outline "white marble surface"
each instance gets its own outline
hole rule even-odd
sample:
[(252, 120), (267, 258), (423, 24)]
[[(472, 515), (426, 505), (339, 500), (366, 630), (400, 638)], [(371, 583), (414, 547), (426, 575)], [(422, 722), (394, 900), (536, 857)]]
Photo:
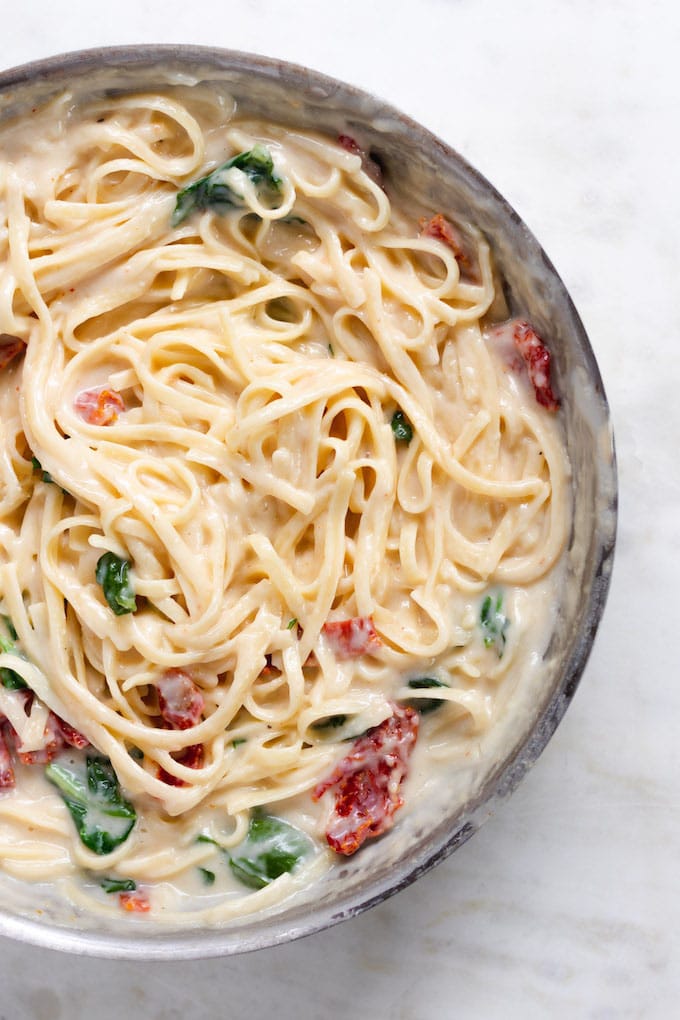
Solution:
[(286, 947), (226, 960), (151, 965), (85, 960), (0, 941), (0, 1020), (112, 1020), (124, 1016), (169, 1020), (206, 1017), (299, 1019), (329, 1017), (490, 1020), (668, 1018), (680, 1016), (680, 762), (677, 630), (680, 547), (678, 295), (680, 201), (677, 174), (680, 97), (680, 13), (672, 0), (617, 0), (556, 2), (477, 0), (244, 0), (239, 3), (134, 0), (4, 3), (0, 63), (5, 67), (67, 49), (131, 42), (189, 42), (228, 46), (299, 61), (377, 92), (446, 138), (497, 185), (539, 237), (572, 292), (595, 348), (613, 410), (619, 454), (621, 505), (617, 562), (605, 618), (578, 694), (546, 752), (508, 804), (459, 852), (409, 889), (356, 920)]

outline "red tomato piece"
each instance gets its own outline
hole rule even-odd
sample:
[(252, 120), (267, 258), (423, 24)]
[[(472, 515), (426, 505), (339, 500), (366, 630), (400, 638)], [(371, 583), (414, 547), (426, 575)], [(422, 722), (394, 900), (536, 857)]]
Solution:
[(165, 723), (171, 728), (183, 730), (194, 726), (200, 721), (205, 705), (203, 695), (189, 673), (179, 668), (172, 668), (165, 671), (162, 677), (156, 683), (160, 713)]
[(59, 729), (66, 744), (72, 747), (80, 749), (87, 747), (90, 743), (88, 739), (67, 722), (54, 714), (53, 714)]
[(317, 785), (312, 794), (314, 800), (318, 800), (327, 790), (334, 790), (335, 802), (326, 833), (327, 844), (336, 852), (348, 856), (356, 852), (367, 839), (381, 835), (393, 825), (395, 812), (404, 804), (400, 789), (407, 772), (407, 765), (417, 737), (419, 722), (418, 713), (411, 707), (394, 705), (393, 715), (357, 739), (350, 754), (343, 759), (329, 777)]
[(362, 161), (362, 168), (369, 178), (381, 188), (384, 190), (384, 182), (382, 169), (379, 163), (361, 148), (354, 138), (346, 134), (340, 134), (337, 139), (339, 144), (347, 151), (354, 155), (358, 155)]
[(129, 912), (148, 913), (151, 909), (151, 905), (148, 897), (146, 893), (142, 891), (132, 891), (128, 892), (119, 892), (119, 904), (121, 908)]
[[(202, 744), (195, 744), (187, 747), (180, 752), (172, 755), (174, 760), (186, 767), (194, 769), (202, 767), (204, 760), (204, 748)], [(188, 785), (185, 781), (168, 772), (163, 768), (159, 766), (158, 773), (158, 778), (170, 786), (181, 787)]]
[(419, 222), (421, 236), (431, 237), (440, 240), (452, 249), (457, 259), (461, 254), (461, 247), (460, 236), (453, 226), (441, 213), (438, 213), (428, 221), (427, 217), (422, 217)]
[(344, 149), (352, 154), (360, 156), (363, 160), (364, 153), (354, 138), (345, 134), (338, 134), (338, 142)]
[(99, 426), (108, 426), (115, 423), (120, 413), (126, 410), (123, 399), (117, 391), (105, 388), (95, 388), (84, 390), (77, 394), (74, 403), (75, 409), (86, 423)]
[(558, 411), (561, 402), (552, 391), (550, 378), (551, 366), (551, 355), (547, 348), (532, 326), (528, 322), (519, 320), (514, 323), (513, 330), (513, 337), (515, 346), (526, 365), (530, 380), (534, 388), (537, 402), (550, 411)]
[(43, 747), (35, 750), (25, 752), (21, 750), (21, 746), (16, 735), (15, 740), (17, 756), (21, 763), (27, 765), (47, 765), (68, 745), (60, 725), (60, 721), (56, 714), (50, 711), (45, 727), (43, 737)]
[(346, 659), (353, 658), (376, 651), (381, 645), (381, 641), (376, 631), (371, 617), (359, 617), (324, 624), (322, 631), (336, 657), (340, 659)]
[(441, 241), (451, 249), (462, 271), (470, 278), (474, 278), (475, 275), (472, 270), (470, 257), (461, 234), (440, 212), (429, 220), (423, 216), (419, 222), (421, 236), (431, 237)]
[[(25, 765), (47, 765), (62, 751), (69, 746), (81, 749), (89, 745), (87, 738), (55, 713), (50, 710), (43, 734), (43, 746), (30, 751), (24, 751), (17, 733), (4, 716), (0, 716), (0, 724), (4, 724), (4, 735), (0, 749), (0, 787), (3, 786), (2, 778), (3, 766), (3, 745), (7, 754), (13, 749), (21, 763)], [(23, 697), (25, 713), (29, 716), (35, 695), (31, 690), (16, 692)]]
[(26, 343), (22, 340), (14, 335), (3, 333), (0, 336), (0, 370), (4, 369), (16, 356), (24, 352), (26, 348)]
[(279, 676), (281, 672), (272, 663), (272, 654), (265, 654), (265, 665), (260, 674), (261, 677), (272, 678)]
[(3, 732), (0, 729), (0, 789), (8, 789), (14, 787), (15, 783), (15, 778), (10, 751)]

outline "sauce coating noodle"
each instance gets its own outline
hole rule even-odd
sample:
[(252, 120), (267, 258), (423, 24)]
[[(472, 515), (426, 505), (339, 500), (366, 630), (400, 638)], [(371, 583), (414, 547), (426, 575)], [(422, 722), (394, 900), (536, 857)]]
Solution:
[[(414, 771), (448, 774), (501, 719), (518, 678), (512, 669), (542, 633), (542, 583), (555, 570), (566, 538), (568, 467), (555, 416), (536, 402), (525, 373), (488, 328), (500, 307), (487, 241), (469, 225), (461, 225), (462, 255), (444, 227), (418, 225), (435, 211), (402, 207), (358, 145), (241, 116), (228, 96), (198, 85), (80, 102), (62, 95), (26, 123), (5, 125), (0, 166), (0, 330), (21, 342), (0, 375), (0, 595), (14, 633), (0, 661), (36, 695), (0, 686), (0, 715), (12, 729), (17, 750), (43, 752), (49, 709), (110, 761), (138, 816), (131, 834), (110, 853), (99, 855), (79, 840), (65, 802), (38, 766), (15, 761), (16, 785), (0, 793), (0, 867), (15, 878), (64, 881), (75, 904), (218, 921), (273, 904), (333, 864), (323, 835), (332, 807), (329, 797), (311, 798), (359, 735), (390, 720), (398, 703), (422, 710)], [(304, 860), (252, 892), (239, 883), (234, 861), (262, 809), (293, 824), (310, 841)], [(99, 887), (102, 874), (137, 882), (149, 893), (117, 901)], [(85, 753), (66, 739), (61, 757), (76, 764)], [(220, 166), (220, 173), (199, 189), (190, 187)]]

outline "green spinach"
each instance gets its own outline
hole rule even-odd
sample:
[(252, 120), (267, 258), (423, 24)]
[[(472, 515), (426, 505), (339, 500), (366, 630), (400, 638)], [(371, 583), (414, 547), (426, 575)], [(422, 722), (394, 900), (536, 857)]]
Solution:
[(97, 581), (102, 587), (107, 603), (116, 615), (123, 615), (135, 611), (137, 607), (135, 594), (129, 580), (130, 561), (122, 559), (111, 552), (107, 552), (97, 561), (95, 575)]
[(99, 882), (102, 889), (108, 894), (112, 894), (118, 892), (126, 892), (135, 891), (137, 887), (135, 881), (131, 879), (123, 879), (104, 877)]
[(136, 812), (132, 804), (123, 797), (118, 780), (110, 760), (104, 757), (87, 756), (86, 763), (66, 764), (53, 762), (46, 767), (45, 775), (59, 790), (78, 830), (79, 837), (84, 845), (98, 855), (104, 855), (113, 851), (127, 839), (136, 821)]
[(487, 595), (483, 601), (480, 612), (480, 623), (485, 647), (494, 648), (499, 658), (502, 658), (506, 642), (506, 631), (510, 622), (503, 610), (503, 594), (499, 592), (493, 595)]
[(413, 437), (413, 429), (409, 421), (404, 414), (402, 410), (398, 409), (394, 413), (391, 420), (391, 426), (396, 442), (401, 442), (409, 444)]
[(255, 812), (251, 817), (247, 837), (238, 849), (238, 853), (230, 857), (230, 867), (235, 877), (243, 884), (252, 889), (261, 889), (283, 874), (291, 872), (312, 850), (311, 841), (304, 833), (289, 823), (277, 817)]
[[(18, 636), (10, 618), (4, 614), (2, 618), (5, 624), (8, 636), (0, 634), (0, 649), (3, 653), (18, 655), (23, 658), (23, 655), (16, 646), (15, 642)], [(8, 690), (18, 690), (27, 689), (27, 685), (23, 678), (13, 670), (3, 666), (0, 670), (0, 684)]]
[[(422, 714), (426, 714), (441, 708), (445, 701), (437, 698), (416, 698), (411, 703), (416, 710)], [(433, 688), (447, 688), (449, 685), (442, 681), (432, 677), (424, 677), (409, 680), (407, 686), (414, 690)]]
[(221, 165), (209, 174), (187, 186), (178, 193), (172, 219), (172, 227), (178, 226), (193, 212), (212, 208), (221, 213), (232, 207), (244, 207), (245, 203), (242, 195), (239, 195), (227, 181), (228, 172), (235, 168), (245, 174), (257, 187), (259, 195), (272, 202), (280, 193), (282, 180), (274, 170), (272, 157), (269, 151), (264, 145), (257, 143), (252, 150), (242, 152)]

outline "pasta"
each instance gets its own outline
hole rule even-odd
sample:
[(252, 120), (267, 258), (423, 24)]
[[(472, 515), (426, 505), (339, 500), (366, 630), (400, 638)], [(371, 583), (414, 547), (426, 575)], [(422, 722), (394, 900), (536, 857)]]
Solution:
[[(487, 243), (469, 224), (457, 230), (441, 215), (394, 202), (375, 161), (354, 142), (246, 118), (225, 93), (196, 85), (77, 101), (64, 94), (24, 122), (5, 125), (0, 173), (0, 361), (0, 609), (8, 623), (0, 656), (0, 722), (13, 779), (0, 794), (0, 868), (15, 879), (61, 881), (75, 905), (217, 921), (268, 907), (323, 873), (357, 836), (357, 825), (326, 841), (335, 787), (356, 812), (356, 775), (346, 763), (350, 747), (373, 778), (383, 817), (357, 840), (386, 831), (408, 793), (410, 745), (435, 774), (454, 770), (501, 721), (517, 681), (515, 666), (545, 633), (531, 618), (558, 566), (568, 527), (568, 467), (545, 375), (547, 351), (528, 325), (495, 326), (505, 315)], [(262, 875), (258, 841), (278, 846), (287, 840), (288, 865)], [(78, 798), (96, 792), (97, 825)]]

